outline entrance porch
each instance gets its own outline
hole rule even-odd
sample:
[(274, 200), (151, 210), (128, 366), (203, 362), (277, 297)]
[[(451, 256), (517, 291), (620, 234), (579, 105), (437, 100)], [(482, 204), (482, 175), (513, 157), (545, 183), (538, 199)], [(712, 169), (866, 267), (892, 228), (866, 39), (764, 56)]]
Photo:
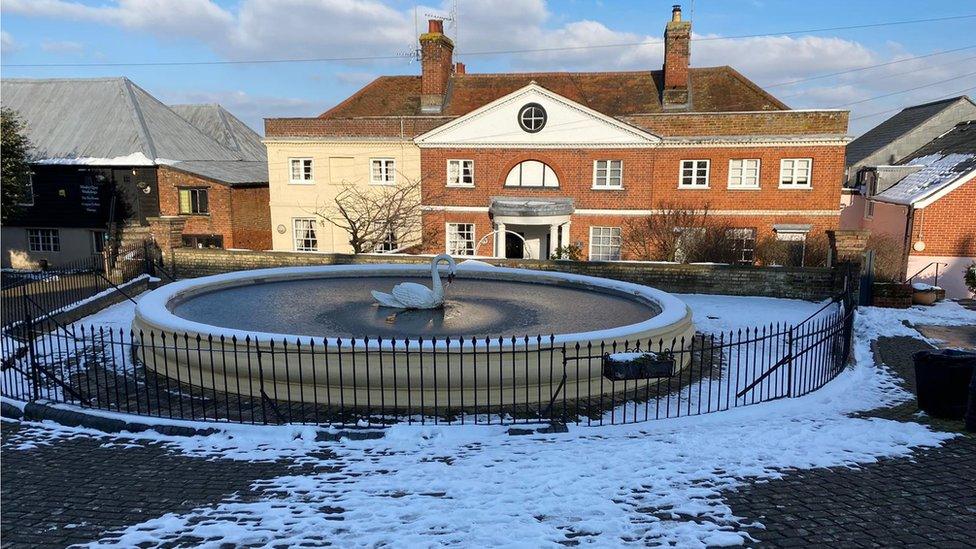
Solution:
[(570, 218), (574, 210), (572, 199), (527, 199), (500, 197), (494, 197), (488, 211), (493, 223), (492, 227), (495, 245), (493, 252), (494, 257), (517, 259), (550, 259), (557, 248), (569, 246)]

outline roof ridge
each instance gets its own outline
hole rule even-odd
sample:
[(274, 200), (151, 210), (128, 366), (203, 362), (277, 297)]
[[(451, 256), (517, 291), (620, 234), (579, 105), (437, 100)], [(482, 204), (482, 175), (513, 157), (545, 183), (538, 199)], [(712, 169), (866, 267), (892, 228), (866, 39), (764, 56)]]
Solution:
[(972, 101), (967, 95), (963, 94), (955, 97), (936, 100), (925, 103), (914, 105), (909, 106), (904, 108), (898, 112), (902, 112), (918, 108), (927, 107), (942, 103), (952, 103), (964, 98), (968, 100)]
[(135, 97), (135, 93), (133, 89), (134, 84), (128, 79), (122, 76), (121, 81), (131, 113), (135, 119), (140, 136), (144, 141), (149, 153), (149, 159), (154, 162), (157, 157), (155, 145), (153, 141), (140, 106)]
[(241, 144), (238, 140), (235, 132), (226, 116), (227, 112), (221, 105), (216, 103), (214, 104), (217, 108), (217, 113), (220, 120), (227, 132), (231, 141), (233, 142), (234, 146), (233, 150), (242, 153), (242, 159), (243, 157), (243, 153)]

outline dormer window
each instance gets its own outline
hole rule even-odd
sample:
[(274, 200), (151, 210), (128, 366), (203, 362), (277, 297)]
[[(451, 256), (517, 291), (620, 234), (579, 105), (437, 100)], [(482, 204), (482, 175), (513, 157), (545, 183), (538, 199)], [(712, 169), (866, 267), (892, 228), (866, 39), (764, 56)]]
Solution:
[(528, 133), (535, 133), (543, 129), (547, 121), (547, 114), (544, 108), (539, 103), (528, 103), (519, 109), (518, 117), (518, 121), (521, 128)]
[(548, 165), (542, 162), (535, 160), (526, 160), (514, 166), (507, 175), (505, 183), (505, 187), (546, 187), (555, 188), (559, 187), (559, 181), (553, 169)]

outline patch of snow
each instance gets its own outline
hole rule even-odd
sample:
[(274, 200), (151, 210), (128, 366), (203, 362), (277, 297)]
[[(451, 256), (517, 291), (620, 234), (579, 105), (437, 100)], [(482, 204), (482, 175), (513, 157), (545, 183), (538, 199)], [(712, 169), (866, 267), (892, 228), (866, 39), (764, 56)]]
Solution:
[(920, 282), (915, 282), (911, 285), (915, 291), (931, 291), (940, 290), (940, 287)]
[(152, 166), (158, 164), (150, 159), (142, 152), (135, 152), (128, 155), (110, 158), (87, 157), (65, 158), (51, 158), (36, 160), (35, 163), (49, 165), (82, 165), (105, 166)]
[(458, 269), (494, 269), (495, 265), (483, 261), (471, 259), (462, 261), (458, 265)]

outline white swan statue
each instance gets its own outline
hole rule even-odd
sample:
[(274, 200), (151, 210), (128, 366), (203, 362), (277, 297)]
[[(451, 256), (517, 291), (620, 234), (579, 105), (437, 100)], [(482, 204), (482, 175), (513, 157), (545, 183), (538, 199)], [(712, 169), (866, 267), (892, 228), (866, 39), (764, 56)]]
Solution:
[(389, 294), (373, 290), (371, 294), (380, 306), (401, 309), (432, 309), (442, 307), (444, 303), (444, 290), (438, 269), (438, 264), (443, 261), (447, 262), (449, 266), (448, 283), (452, 282), (457, 269), (454, 259), (449, 254), (440, 254), (432, 259), (431, 264), (432, 288), (428, 288), (424, 285), (412, 282), (405, 282), (395, 285)]

